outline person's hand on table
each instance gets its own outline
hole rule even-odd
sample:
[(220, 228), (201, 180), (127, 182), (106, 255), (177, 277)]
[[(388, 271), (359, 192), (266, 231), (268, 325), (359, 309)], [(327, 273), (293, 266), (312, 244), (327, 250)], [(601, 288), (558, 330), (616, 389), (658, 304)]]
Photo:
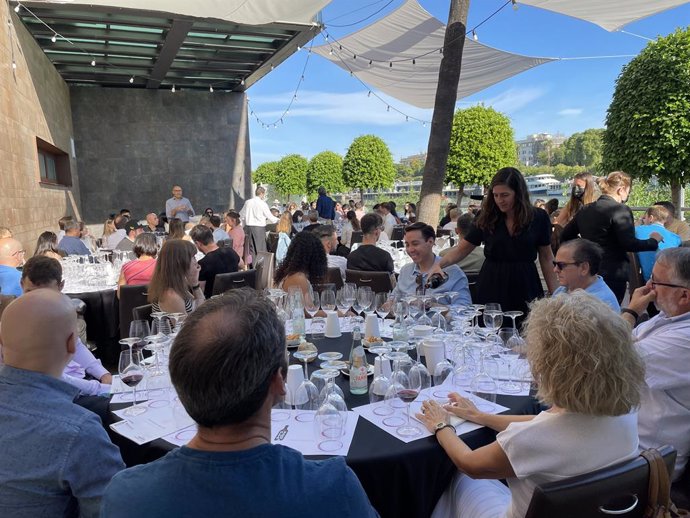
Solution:
[(112, 376), (110, 373), (106, 373), (99, 379), (100, 383), (110, 385), (112, 384)]
[(458, 417), (468, 421), (477, 422), (478, 417), (481, 413), (470, 400), (461, 396), (458, 393), (452, 392), (449, 395), (450, 403), (446, 404), (443, 408), (450, 413)]
[(429, 432), (434, 433), (436, 429), (437, 424), (441, 422), (448, 423), (449, 417), (449, 413), (434, 400), (427, 400), (422, 403), (422, 408), (421, 413), (415, 414), (416, 418), (420, 420), (428, 430)]

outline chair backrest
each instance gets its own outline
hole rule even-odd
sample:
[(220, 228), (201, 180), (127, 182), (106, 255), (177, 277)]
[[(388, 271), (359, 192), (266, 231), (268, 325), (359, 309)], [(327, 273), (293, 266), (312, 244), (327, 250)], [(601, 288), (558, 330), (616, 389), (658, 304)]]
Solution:
[(339, 290), (344, 285), (340, 268), (336, 267), (329, 267), (327, 271), (326, 281), (324, 282), (334, 284), (336, 290)]
[(267, 250), (270, 252), (275, 253), (277, 249), (279, 238), (279, 233), (275, 232), (266, 232), (266, 238)]
[(398, 225), (393, 228), (390, 239), (392, 241), (399, 241), (403, 240), (404, 234), (404, 225)]
[[(525, 518), (577, 518), (602, 517), (615, 514), (631, 518), (641, 518), (644, 514), (648, 497), (649, 465), (642, 456), (586, 474), (536, 487)], [(664, 446), (658, 450), (663, 457), (669, 473), (672, 473), (677, 452), (670, 446)]]
[(363, 232), (361, 231), (353, 231), (351, 237), (351, 239), (350, 244), (361, 243), (363, 239)]
[(385, 292), (391, 291), (394, 287), (390, 272), (371, 272), (346, 269), (346, 282), (350, 282), (355, 283), (358, 287), (363, 286), (369, 286), (374, 293)]
[(436, 233), (437, 237), (442, 236), (450, 236), (452, 235), (454, 231), (440, 227), (436, 229)]
[(119, 316), (120, 338), (127, 338), (129, 335), (129, 330), (132, 319), (132, 310), (137, 307), (147, 304), (147, 295), (148, 285), (134, 285), (130, 286), (126, 285), (120, 287), (119, 300)]
[(233, 246), (233, 241), (232, 237), (228, 237), (227, 239), (223, 239), (216, 242), (217, 246), (223, 248), (223, 247), (232, 248)]
[(16, 297), (13, 295), (0, 295), (0, 316), (1, 316), (4, 310)]
[(131, 314), (133, 320), (145, 320), (150, 321), (151, 319), (152, 308), (152, 304), (147, 304), (145, 305), (139, 306), (132, 309), (132, 316)]
[(270, 252), (258, 252), (256, 260), (257, 262), (261, 261), (261, 267), (255, 265), (256, 275), (257, 275), (256, 284), (256, 289), (261, 290), (272, 287), (273, 283), (275, 268), (275, 254)]
[(246, 270), (248, 271), (220, 274), (216, 275), (214, 281), (212, 295), (218, 295), (230, 290), (245, 287), (255, 288), (256, 284), (256, 270)]
[(631, 296), (633, 291), (638, 288), (645, 284), (642, 274), (641, 267), (637, 254), (633, 252), (629, 252), (627, 253), (630, 264), (629, 277), (628, 281), (629, 283), (629, 290)]

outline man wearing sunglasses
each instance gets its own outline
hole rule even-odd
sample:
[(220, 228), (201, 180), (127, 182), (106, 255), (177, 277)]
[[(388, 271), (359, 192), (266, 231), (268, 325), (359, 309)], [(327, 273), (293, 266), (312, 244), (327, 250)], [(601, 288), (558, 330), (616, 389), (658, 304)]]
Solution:
[(603, 253), (602, 248), (594, 242), (584, 239), (573, 239), (562, 244), (559, 249), (553, 262), (555, 272), (561, 286), (554, 291), (553, 296), (563, 293), (569, 293), (577, 289), (581, 289), (605, 302), (617, 313), (621, 310), (615, 295), (598, 273)]
[(638, 421), (640, 448), (658, 447), (666, 443), (674, 446), (678, 452), (673, 479), (680, 477), (687, 463), (690, 451), (690, 377), (687, 372), (690, 361), (690, 248), (673, 248), (660, 251), (658, 255), (649, 281), (633, 293), (629, 306), (622, 309), (622, 315), (632, 327), (650, 302), (654, 302), (661, 313), (634, 328), (632, 332), (637, 341), (636, 345), (646, 364), (645, 385), (642, 390)]

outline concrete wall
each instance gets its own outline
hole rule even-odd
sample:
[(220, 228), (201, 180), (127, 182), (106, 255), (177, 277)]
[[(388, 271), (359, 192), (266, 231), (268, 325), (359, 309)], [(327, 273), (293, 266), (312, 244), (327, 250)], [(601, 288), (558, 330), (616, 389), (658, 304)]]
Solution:
[(233, 207), (241, 208), (243, 201), (250, 193), (250, 162), (246, 96), (236, 93), (156, 90), (72, 86), (71, 91), (72, 115), (74, 123), (77, 161), (80, 172), (81, 200), (85, 222), (92, 223), (104, 221), (108, 214), (123, 208), (130, 209), (134, 217), (142, 217), (149, 212), (162, 212), (174, 184), (182, 185), (185, 196), (189, 198), (197, 214), (209, 206), (218, 212)]
[[(71, 113), (68, 87), (43, 52), (10, 9), (0, 8), (0, 226), (9, 227), (31, 255), (39, 234), (45, 230), (57, 231), (57, 220), (67, 214), (79, 217), (79, 194), (76, 161), (70, 159), (73, 188), (60, 187), (41, 184), (36, 141), (36, 136), (52, 144), (65, 152), (70, 153), (70, 139), (73, 135)], [(8, 24), (8, 12), (12, 14), (12, 25)], [(11, 66), (14, 58), (16, 69)]]

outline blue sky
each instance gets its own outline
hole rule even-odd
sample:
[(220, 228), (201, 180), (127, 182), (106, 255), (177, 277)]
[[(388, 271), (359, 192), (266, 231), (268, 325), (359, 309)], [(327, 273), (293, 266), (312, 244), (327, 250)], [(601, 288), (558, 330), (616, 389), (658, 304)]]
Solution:
[[(283, 124), (266, 130), (253, 117), (250, 121), (250, 142), (253, 168), (266, 161), (278, 160), (284, 155), (298, 153), (310, 158), (321, 151), (331, 150), (344, 155), (352, 140), (362, 134), (376, 134), (386, 141), (396, 162), (400, 157), (426, 151), (430, 126), (405, 121), (403, 116), (386, 110), (386, 105), (374, 97), (367, 97), (368, 89), (342, 69), (313, 53), (309, 60), (297, 98)], [(589, 128), (604, 126), (606, 112), (612, 96), (616, 78), (629, 58), (559, 61), (541, 65), (459, 101), (458, 108), (481, 102), (509, 115), (518, 140), (532, 133), (544, 132), (569, 134)], [(643, 39), (620, 32), (607, 32), (594, 24), (523, 5), (516, 10), (507, 7), (477, 30), (479, 41), (498, 49), (532, 56), (575, 57), (637, 54), (648, 43)], [(283, 112), (292, 97), (308, 56), (306, 50), (296, 53), (248, 90), (251, 106), (262, 120), (270, 122)], [(394, 0), (391, 5), (367, 21), (348, 27), (335, 27), (359, 21), (386, 5), (388, 0), (334, 0), (321, 14), (329, 33), (338, 38), (356, 31), (401, 5), (404, 0)], [(680, 7), (628, 25), (623, 30), (651, 38), (667, 34), (690, 23), (690, 3)], [(467, 27), (473, 27), (502, 5), (505, 0), (472, 0)], [(444, 23), (448, 17), (449, 0), (420, 0), (420, 5)], [(425, 120), (431, 120), (431, 110), (422, 110), (382, 95), (391, 105), (402, 111)], [(314, 46), (324, 43), (322, 36), (316, 36)]]

